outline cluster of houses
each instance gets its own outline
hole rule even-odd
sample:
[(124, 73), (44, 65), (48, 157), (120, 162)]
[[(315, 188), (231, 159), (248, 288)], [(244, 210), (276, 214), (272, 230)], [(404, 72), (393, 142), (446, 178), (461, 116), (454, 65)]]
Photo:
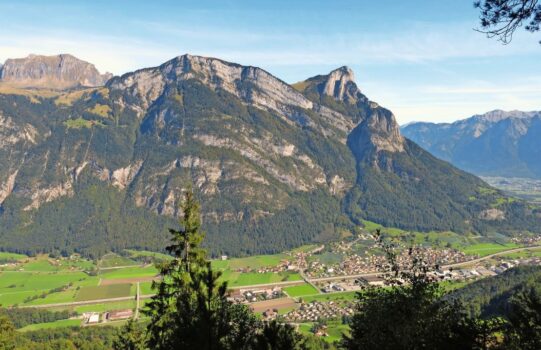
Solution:
[[(381, 255), (368, 254), (364, 256), (356, 254), (351, 254), (346, 256), (340, 263), (328, 265), (319, 261), (312, 261), (308, 266), (306, 273), (309, 277), (316, 278), (348, 275), (366, 273), (377, 271), (387, 262), (385, 257)], [(425, 263), (432, 265), (443, 265), (466, 262), (475, 258), (467, 255), (460, 251), (453, 249), (435, 249), (427, 247), (416, 247), (416, 257), (421, 256)], [(412, 261), (408, 249), (404, 249), (396, 258), (399, 265), (406, 266)], [(342, 245), (335, 246), (344, 250)]]
[(341, 285), (337, 283), (330, 283), (321, 288), (321, 291), (324, 293), (343, 292), (347, 289)]
[(118, 310), (107, 312), (102, 313), (96, 312), (91, 312), (83, 313), (82, 316), (84, 325), (92, 325), (100, 323), (123, 320), (129, 319), (133, 317), (133, 309), (125, 309), (123, 310)]
[(302, 303), (299, 308), (289, 312), (284, 315), (284, 320), (287, 322), (314, 322), (322, 320), (334, 319), (338, 319), (344, 316), (350, 316), (354, 314), (353, 302), (339, 302), (333, 301), (325, 302), (313, 301), (309, 303)]
[(534, 245), (541, 245), (541, 235), (532, 236), (532, 235), (519, 234), (511, 239), (511, 242), (523, 245), (529, 245), (533, 246)]
[(229, 300), (236, 302), (254, 302), (274, 299), (279, 298), (284, 296), (284, 294), (281, 287), (274, 287), (272, 288), (248, 289), (236, 289), (231, 291), (229, 295)]

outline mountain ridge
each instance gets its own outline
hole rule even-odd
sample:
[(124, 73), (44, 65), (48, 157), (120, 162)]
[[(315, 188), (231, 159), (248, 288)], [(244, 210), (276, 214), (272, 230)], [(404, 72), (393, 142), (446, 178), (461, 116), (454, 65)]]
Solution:
[(392, 112), (369, 100), (353, 80), (353, 73), (343, 66), (327, 74), (309, 78), (299, 86), (292, 86), (261, 69), (200, 56), (182, 55), (155, 67), (147, 68), (112, 78), (103, 87), (68, 91), (52, 96), (0, 93), (0, 161), (7, 165), (0, 170), (0, 233), (6, 249), (30, 252), (54, 250), (68, 252), (76, 251), (93, 256), (112, 250), (127, 248), (159, 249), (166, 238), (166, 228), (174, 226), (184, 191), (192, 185), (202, 205), (208, 247), (212, 254), (236, 255), (277, 252), (310, 242), (334, 239), (354, 230), (365, 219), (404, 229), (511, 233), (512, 229), (535, 230), (541, 214), (519, 201), (511, 201), (479, 179), (436, 159), (402, 136)]
[(541, 137), (541, 112), (535, 111), (528, 112), (496, 110), (451, 123), (414, 123), (400, 128), (404, 134), (441, 159), (448, 161), (465, 170), (484, 176), (499, 176), (541, 178), (541, 168), (536, 161), (541, 154), (537, 151), (541, 145), (537, 140)]

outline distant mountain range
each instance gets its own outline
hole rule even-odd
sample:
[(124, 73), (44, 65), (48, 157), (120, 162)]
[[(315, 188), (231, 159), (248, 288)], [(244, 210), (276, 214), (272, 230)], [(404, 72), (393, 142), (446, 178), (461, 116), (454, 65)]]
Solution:
[(541, 179), (541, 111), (528, 112), (514, 111), (508, 112), (497, 110), (452, 123), (443, 123), (439, 124), (422, 122), (409, 124), (401, 128), (403, 134), (437, 157), (450, 162), (460, 168), (478, 175), (491, 176), (536, 178)]
[[(192, 185), (202, 203), (207, 246), (213, 254), (247, 254), (276, 252), (306, 243), (337, 238), (354, 230), (366, 220), (410, 230), (452, 230), (458, 232), (509, 233), (515, 230), (541, 231), (541, 211), (519, 200), (510, 199), (478, 178), (434, 157), (401, 134), (392, 112), (369, 100), (356, 85), (352, 71), (346, 67), (290, 85), (257, 67), (243, 66), (213, 58), (183, 55), (155, 67), (143, 69), (109, 79), (104, 86), (82, 87), (99, 83), (98, 74), (89, 68), (76, 69), (77, 74), (56, 74), (61, 57), (39, 60), (42, 64), (36, 73), (34, 63), (18, 62), (20, 69), (13, 73), (8, 60), (2, 71), (3, 79), (19, 84), (0, 91), (0, 248), (27, 252), (56, 251), (67, 253), (75, 251), (92, 256), (124, 248), (162, 249), (167, 241), (167, 227), (175, 226), (184, 191)], [(56, 87), (71, 86), (63, 91), (50, 91), (45, 81), (50, 78)]]

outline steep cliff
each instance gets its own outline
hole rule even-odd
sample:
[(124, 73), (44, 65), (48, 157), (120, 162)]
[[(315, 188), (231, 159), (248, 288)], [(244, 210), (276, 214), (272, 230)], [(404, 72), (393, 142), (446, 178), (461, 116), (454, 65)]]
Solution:
[(66, 89), (76, 87), (91, 87), (102, 86), (112, 75), (108, 73), (103, 75), (98, 72), (94, 65), (67, 54), (61, 54), (53, 56), (30, 55), (26, 58), (8, 59), (0, 69), (0, 84), (7, 84), (11, 86), (30, 88)]

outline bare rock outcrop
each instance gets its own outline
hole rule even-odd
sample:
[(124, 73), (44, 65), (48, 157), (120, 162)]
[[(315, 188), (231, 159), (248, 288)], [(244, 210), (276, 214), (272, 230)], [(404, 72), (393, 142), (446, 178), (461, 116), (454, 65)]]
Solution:
[(100, 74), (93, 64), (86, 62), (68, 54), (62, 54), (53, 56), (31, 55), (25, 58), (8, 59), (0, 69), (0, 83), (23, 87), (56, 89), (61, 90), (76, 87), (95, 87), (104, 85), (112, 76), (110, 73)]

